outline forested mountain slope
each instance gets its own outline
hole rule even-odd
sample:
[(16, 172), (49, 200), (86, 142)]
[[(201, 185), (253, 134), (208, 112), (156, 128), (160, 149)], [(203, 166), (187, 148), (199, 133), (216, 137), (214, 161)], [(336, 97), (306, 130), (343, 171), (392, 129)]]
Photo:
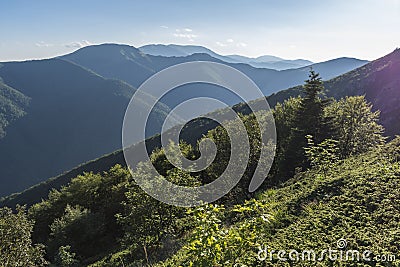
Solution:
[(0, 77), (0, 139), (6, 135), (6, 128), (10, 123), (26, 114), (24, 110), (26, 109), (29, 103), (29, 97), (28, 97), (11, 87), (7, 85), (2, 82)]
[[(4, 82), (0, 84), (0, 100), (2, 105), (0, 111), (2, 120), (7, 122), (26, 114), (21, 118), (17, 119), (6, 128), (7, 133), (4, 138), (0, 139), (0, 195), (5, 195), (22, 190), (27, 187), (70, 169), (81, 163), (116, 150), (120, 148), (121, 126), (126, 107), (135, 89), (126, 83), (119, 81), (106, 79), (75, 64), (59, 59), (34, 61), (1, 63), (0, 76)], [(151, 135), (159, 131), (160, 124), (167, 113), (167, 107), (159, 104), (151, 119), (152, 123), (149, 131)]]

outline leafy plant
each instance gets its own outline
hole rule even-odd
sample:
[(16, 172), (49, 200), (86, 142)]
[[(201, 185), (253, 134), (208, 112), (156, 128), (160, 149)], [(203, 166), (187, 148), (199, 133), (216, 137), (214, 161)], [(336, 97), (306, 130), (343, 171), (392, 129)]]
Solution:
[(306, 136), (307, 140), (309, 146), (305, 148), (305, 153), (312, 166), (317, 168), (322, 171), (325, 177), (326, 177), (328, 170), (332, 169), (339, 159), (338, 154), (339, 149), (338, 146), (338, 141), (331, 139), (326, 139), (318, 144), (314, 144), (313, 138), (310, 134)]
[(76, 253), (72, 252), (71, 251), (71, 246), (61, 246), (58, 250), (58, 252), (55, 263), (58, 265), (56, 266), (65, 267), (71, 267), (78, 266), (79, 262), (76, 258)]

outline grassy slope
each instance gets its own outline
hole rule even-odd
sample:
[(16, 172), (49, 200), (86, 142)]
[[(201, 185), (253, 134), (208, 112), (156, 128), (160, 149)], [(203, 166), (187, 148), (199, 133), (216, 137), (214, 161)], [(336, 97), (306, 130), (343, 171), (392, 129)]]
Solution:
[[(304, 172), (299, 174), (278, 188), (268, 190), (258, 195), (258, 200), (263, 204), (261, 209), (250, 202), (247, 206), (253, 210), (258, 210), (257, 215), (246, 216), (232, 226), (223, 225), (228, 231), (225, 236), (234, 236), (233, 231), (249, 239), (253, 236), (253, 243), (259, 245), (266, 246), (277, 251), (281, 249), (301, 251), (305, 249), (312, 249), (318, 252), (328, 248), (337, 249), (337, 240), (344, 238), (347, 242), (347, 249), (356, 249), (360, 251), (370, 250), (375, 254), (396, 255), (397, 263), (390, 262), (384, 265), (375, 262), (365, 263), (345, 262), (340, 266), (400, 266), (400, 241), (399, 237), (400, 231), (400, 139), (396, 139), (385, 147), (359, 156), (350, 158), (331, 169), (326, 176), (315, 170)], [(246, 246), (225, 266), (232, 266), (234, 262), (245, 264), (249, 266), (314, 266), (316, 263), (304, 262), (298, 262), (288, 265), (275, 261), (257, 261), (257, 247)], [(168, 260), (158, 266), (188, 266), (193, 260), (185, 247)], [(255, 217), (263, 214), (272, 214), (270, 221), (259, 224)], [(337, 266), (327, 260), (317, 266)], [(227, 210), (225, 216), (232, 219), (231, 210)], [(231, 247), (225, 254), (235, 252), (235, 247)], [(189, 245), (183, 241), (184, 245)]]

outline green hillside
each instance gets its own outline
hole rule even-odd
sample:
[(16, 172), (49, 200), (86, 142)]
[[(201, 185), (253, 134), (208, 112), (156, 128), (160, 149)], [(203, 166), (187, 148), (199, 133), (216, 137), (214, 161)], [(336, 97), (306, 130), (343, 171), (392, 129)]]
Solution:
[[(301, 259), (302, 253), (289, 260), (282, 260), (282, 253), (278, 250), (314, 251), (320, 258), (317, 266), (397, 266), (400, 243), (398, 237), (399, 227), (400, 139), (396, 138), (386, 145), (382, 134), (384, 130), (378, 123), (380, 112), (374, 112), (363, 96), (344, 98), (338, 101), (319, 98), (317, 93), (324, 89), (318, 74), (312, 72), (304, 88), (305, 94), (304, 98), (292, 98), (276, 106), (273, 112), (278, 133), (277, 154), (271, 171), (262, 187), (252, 194), (248, 194), (248, 186), (258, 162), (261, 149), (269, 144), (261, 144), (260, 130), (269, 127), (268, 113), (261, 112), (262, 120), (257, 122), (253, 113), (241, 117), (248, 134), (253, 137), (246, 171), (241, 180), (227, 195), (215, 203), (193, 208), (180, 208), (161, 203), (144, 192), (136, 183), (134, 178), (148, 175), (149, 162), (141, 162), (131, 173), (119, 164), (101, 173), (89, 172), (72, 179), (70, 183), (59, 190), (52, 190), (47, 198), (31, 206), (26, 216), (20, 208), (18, 215), (22, 221), (27, 220), (33, 228), (20, 226), (27, 231), (27, 239), (36, 244), (43, 244), (45, 251), (32, 246), (36, 252), (34, 260), (45, 260), (59, 266), (239, 266), (281, 266), (284, 262), (294, 266), (313, 266), (318, 263), (313, 258)], [(211, 138), (218, 147), (217, 159), (206, 170), (194, 173), (184, 172), (170, 164), (164, 153), (169, 147), (154, 150), (151, 156), (151, 163), (168, 180), (176, 184), (192, 186), (206, 184), (218, 177), (227, 165), (230, 157), (230, 141), (225, 130), (219, 126), (209, 131), (204, 138)], [(335, 249), (339, 244), (341, 251), (350, 250), (353, 258), (355, 251), (368, 251), (368, 257), (358, 261), (349, 260), (337, 262), (320, 252), (326, 249)], [(197, 147), (182, 142), (179, 147), (187, 159), (195, 159), (200, 155)], [(25, 247), (7, 243), (3, 254), (12, 256), (11, 252)], [(7, 221), (12, 216), (7, 208), (2, 208), (0, 220)], [(378, 257), (386, 257), (386, 262), (377, 262)], [(236, 122), (231, 121), (229, 127), (237, 127)], [(19, 234), (12, 229), (6, 233)]]
[[(372, 250), (371, 261), (357, 262), (342, 262), (340, 266), (399, 266), (400, 196), (400, 166), (399, 162), (400, 150), (400, 138), (371, 152), (350, 158), (332, 166), (326, 174), (316, 169), (300, 173), (282, 185), (259, 193), (255, 199), (233, 207), (227, 207), (212, 205), (195, 210), (191, 215), (197, 226), (193, 237), (183, 239), (183, 246), (170, 258), (155, 266), (219, 266), (233, 266), (238, 263), (248, 266), (286, 266), (277, 259), (277, 252), (281, 250), (302, 252), (304, 250), (315, 250), (316, 260), (302, 260), (301, 253), (298, 260), (288, 261), (287, 266), (337, 266), (326, 256), (319, 262), (322, 250), (331, 248), (339, 250), (337, 241), (344, 238), (348, 244), (344, 250), (358, 250), (361, 256), (365, 250)], [(379, 255), (396, 255), (397, 262), (375, 262), (373, 257)], [(261, 247), (262, 251), (268, 250), (267, 255), (261, 254), (261, 260), (257, 257)], [(287, 254), (283, 257), (288, 258)]]
[[(196, 142), (203, 137), (214, 141), (218, 149), (215, 161), (205, 170), (193, 173), (183, 171), (173, 166), (165, 156), (165, 150), (174, 151), (171, 146), (159, 149), (159, 135), (147, 140), (151, 162), (139, 162), (131, 173), (126, 167), (116, 164), (123, 159), (118, 152), (81, 166), (66, 174), (5, 200), (6, 204), (27, 203), (32, 204), (26, 213), (17, 206), (18, 212), (14, 216), (9, 208), (0, 208), (0, 224), (5, 229), (0, 232), (2, 250), (0, 263), (14, 260), (19, 250), (29, 250), (24, 255), (38, 266), (44, 266), (44, 260), (56, 266), (334, 266), (399, 266), (400, 197), (400, 137), (395, 137), (390, 143), (383, 134), (385, 130), (379, 123), (381, 114), (365, 96), (347, 96), (336, 100), (323, 97), (324, 93), (332, 94), (331, 81), (326, 83), (328, 91), (317, 73), (310, 71), (309, 78), (302, 88), (295, 88), (284, 92), (289, 98), (275, 105), (273, 111), (278, 137), (274, 163), (263, 185), (254, 193), (248, 193), (248, 187), (259, 160), (261, 149), (272, 149), (269, 142), (261, 143), (260, 130), (270, 127), (267, 112), (260, 111), (261, 123), (243, 104), (235, 107), (242, 114), (241, 119), (251, 139), (247, 168), (240, 182), (226, 195), (214, 203), (190, 209), (171, 206), (155, 200), (138, 186), (135, 179), (146, 177), (151, 180), (148, 169), (151, 163), (167, 180), (179, 185), (196, 186), (210, 183), (224, 171), (230, 159), (231, 144), (226, 130), (206, 120), (198, 120), (187, 126), (181, 137), (185, 142), (178, 144), (186, 159), (197, 159), (200, 155)], [(379, 69), (371, 68), (358, 82), (373, 77), (384, 85), (396, 85), (397, 76), (390, 75), (377, 63), (398, 56), (397, 51), (371, 64)], [(382, 99), (385, 91), (368, 90), (376, 93), (373, 99)], [(15, 218), (20, 224), (18, 232), (8, 222)], [(42, 194), (39, 202), (35, 193), (44, 194), (54, 185), (47, 197)], [(231, 121), (229, 127), (237, 128), (236, 122)]]

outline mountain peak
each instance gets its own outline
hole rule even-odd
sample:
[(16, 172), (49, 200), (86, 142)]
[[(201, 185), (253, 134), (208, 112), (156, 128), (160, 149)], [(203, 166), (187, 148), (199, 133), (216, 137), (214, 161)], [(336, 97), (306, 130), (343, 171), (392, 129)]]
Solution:
[(388, 55), (390, 55), (400, 57), (400, 48), (396, 48), (393, 52)]
[(396, 72), (397, 76), (400, 72), (400, 49), (396, 48), (394, 51), (384, 56), (373, 61), (368, 65), (369, 69), (367, 70), (374, 72), (378, 71), (382, 71), (384, 69), (390, 69), (391, 75), (395, 75)]
[(130, 45), (122, 44), (109, 43), (105, 43), (103, 44), (99, 44), (83, 47), (69, 54), (70, 55), (76, 53), (80, 53), (83, 51), (86, 53), (90, 51), (93, 52), (104, 52), (111, 53), (109, 52), (124, 50), (137, 53), (141, 53), (141, 51), (135, 47)]
[(191, 55), (197, 53), (202, 53), (213, 54), (214, 52), (209, 49), (202, 46), (194, 45), (187, 45), (167, 44), (169, 45), (161, 44), (148, 44), (150, 45), (146, 45), (139, 47), (139, 50), (149, 55), (160, 56), (173, 57), (179, 57)]

